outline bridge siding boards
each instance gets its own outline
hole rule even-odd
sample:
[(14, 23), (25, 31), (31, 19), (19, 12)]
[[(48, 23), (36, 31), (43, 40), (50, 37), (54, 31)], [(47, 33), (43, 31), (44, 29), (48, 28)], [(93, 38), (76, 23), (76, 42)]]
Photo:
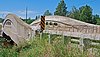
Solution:
[[(46, 29), (44, 33), (49, 33), (53, 34), (62, 35), (63, 34), (65, 36), (70, 36), (75, 37), (86, 38), (94, 40), (100, 40), (99, 37), (100, 37), (100, 33), (99, 35), (91, 34), (86, 34), (74, 32), (66, 32), (60, 31), (50, 30), (46, 31)], [(54, 31), (55, 31), (55, 32), (54, 33)]]
[[(46, 22), (58, 23), (58, 25), (57, 26), (51, 25), (47, 25), (46, 30), (49, 30), (48, 34), (49, 32), (53, 32), (51, 33), (56, 34), (56, 31), (58, 35), (59, 33), (61, 35), (62, 30), (65, 36), (79, 37), (84, 38), (86, 38), (98, 40), (100, 40), (99, 37), (100, 39), (100, 26), (99, 25), (95, 25), (91, 24), (76, 20), (71, 18), (59, 16), (46, 16), (45, 18)], [(33, 25), (40, 22), (40, 19), (37, 20), (30, 24)], [(60, 32), (57, 32), (58, 31)]]
[(48, 26), (48, 29), (51, 30), (56, 30), (60, 31), (64, 31), (68, 32), (66, 31), (72, 32), (76, 32), (89, 33), (93, 33), (91, 34), (95, 33), (93, 34), (99, 34), (100, 32), (98, 30), (100, 29), (95, 30), (97, 29), (89, 28), (85, 29), (87, 28), (80, 28), (80, 27), (76, 29), (72, 27), (65, 27), (67, 26), (63, 27), (53, 27), (55, 26), (52, 27)]

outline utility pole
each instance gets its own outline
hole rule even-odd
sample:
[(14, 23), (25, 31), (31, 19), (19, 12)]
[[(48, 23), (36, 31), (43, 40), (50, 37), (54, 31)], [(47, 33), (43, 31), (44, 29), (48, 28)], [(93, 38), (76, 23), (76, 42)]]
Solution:
[(27, 10), (28, 10), (26, 6), (26, 24), (27, 22)]

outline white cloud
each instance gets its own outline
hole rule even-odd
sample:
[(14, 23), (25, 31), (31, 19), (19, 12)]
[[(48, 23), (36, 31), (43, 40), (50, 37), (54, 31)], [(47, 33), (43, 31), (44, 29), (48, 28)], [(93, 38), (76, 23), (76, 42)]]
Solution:
[[(12, 12), (6, 11), (0, 11), (0, 17), (4, 17), (3, 18), (8, 14), (10, 13), (15, 14), (20, 17), (25, 18), (26, 14), (25, 16), (26, 12), (25, 10), (21, 11), (10, 11)], [(42, 15), (42, 12), (35, 11), (29, 10), (27, 11), (28, 17), (35, 18), (35, 16)]]
[[(35, 16), (40, 15), (42, 15), (42, 12), (35, 11), (29, 10), (27, 12), (28, 17), (35, 18)], [(21, 17), (23, 18), (24, 16), (24, 19), (26, 15), (26, 11), (17, 11), (16, 14)]]
[(5, 18), (6, 15), (10, 13), (11, 13), (13, 12), (5, 11), (0, 11), (0, 18)]
[(11, 13), (13, 12), (5, 11), (0, 11), (0, 14), (6, 14)]
[[(33, 15), (38, 14), (40, 13), (36, 11), (35, 11), (28, 10), (27, 13), (28, 14), (35, 14)], [(19, 11), (16, 13), (21, 14), (26, 14), (26, 11)]]
[[(16, 13), (21, 14), (26, 14), (26, 11), (19, 11)], [(33, 11), (27, 11), (28, 15), (29, 14), (33, 13)]]

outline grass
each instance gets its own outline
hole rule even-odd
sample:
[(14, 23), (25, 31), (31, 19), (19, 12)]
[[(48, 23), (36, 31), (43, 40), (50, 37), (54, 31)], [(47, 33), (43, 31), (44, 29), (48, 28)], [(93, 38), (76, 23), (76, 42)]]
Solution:
[(29, 44), (25, 47), (22, 47), (20, 51), (21, 52), (17, 52), (18, 47), (14, 46), (15, 47), (4, 48), (0, 48), (0, 57), (89, 57), (93, 56), (96, 57), (100, 57), (100, 49), (92, 48), (92, 55), (90, 51), (87, 51), (90, 49), (85, 50), (82, 54), (82, 52), (79, 48), (79, 45), (77, 44), (70, 43), (70, 37), (66, 37), (64, 43), (62, 41), (62, 36), (56, 35), (51, 35), (51, 41), (50, 45), (48, 42), (48, 38), (47, 34), (43, 34), (42, 36), (43, 36), (41, 40), (39, 37), (39, 35), (34, 38), (34, 39), (27, 43)]

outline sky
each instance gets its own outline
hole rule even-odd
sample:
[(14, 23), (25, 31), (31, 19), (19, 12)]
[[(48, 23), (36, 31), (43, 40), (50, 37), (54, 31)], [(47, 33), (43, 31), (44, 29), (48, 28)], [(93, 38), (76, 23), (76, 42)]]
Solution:
[[(35, 16), (39, 15), (43, 15), (43, 13), (47, 10), (51, 10), (49, 11), (53, 14), (56, 9), (57, 6), (60, 1), (61, 0), (0, 0), (0, 18), (5, 18), (5, 16), (9, 13), (15, 14), (20, 17), (25, 18), (25, 10), (27, 6), (28, 10), (27, 13), (28, 11), (28, 19), (30, 17), (31, 18), (35, 18)], [(100, 15), (100, 0), (64, 0), (66, 4), (67, 10), (70, 11), (71, 11), (72, 7), (75, 6), (78, 10), (78, 8), (87, 4), (87, 5), (91, 6), (93, 10), (93, 14), (97, 14)]]

